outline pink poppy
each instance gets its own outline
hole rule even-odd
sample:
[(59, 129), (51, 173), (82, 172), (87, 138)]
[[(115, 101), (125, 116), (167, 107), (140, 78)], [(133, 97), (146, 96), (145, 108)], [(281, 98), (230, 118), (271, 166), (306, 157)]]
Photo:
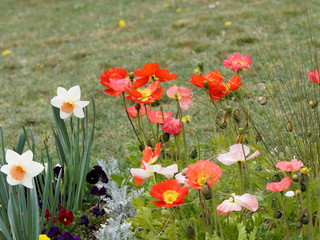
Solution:
[(291, 162), (285, 161), (281, 161), (276, 164), (276, 167), (281, 170), (287, 172), (294, 172), (299, 170), (303, 165), (302, 161), (300, 160), (298, 161), (297, 159), (293, 159)]
[(230, 213), (228, 212), (237, 211), (241, 211), (241, 206), (246, 208), (253, 212), (257, 210), (258, 208), (258, 202), (256, 198), (254, 196), (247, 193), (240, 196), (233, 193), (232, 192), (232, 197), (231, 197), (227, 200), (223, 201), (217, 208), (218, 215), (219, 214), (223, 215), (227, 215)]
[(273, 182), (267, 185), (266, 188), (267, 190), (275, 192), (280, 192), (284, 191), (288, 189), (292, 182), (292, 180), (288, 177), (286, 177), (279, 182)]
[[(147, 115), (151, 123), (158, 123), (163, 124), (162, 112), (161, 111), (151, 110), (150, 112), (149, 107), (148, 105), (147, 108)], [(172, 114), (172, 112), (163, 112), (163, 114), (165, 122), (171, 118)]]
[(320, 81), (320, 70), (314, 70), (310, 73), (311, 72), (307, 72), (307, 74), (311, 82), (312, 81), (314, 83), (318, 83), (319, 85)]
[(192, 102), (192, 98), (191, 93), (192, 95), (192, 90), (186, 87), (179, 87), (176, 85), (174, 85), (168, 89), (166, 93), (171, 98), (178, 99), (181, 107), (182, 109), (187, 110), (190, 106)]
[[(136, 104), (133, 105), (133, 106), (126, 109), (128, 113), (131, 118), (137, 118), (138, 116), (138, 111), (136, 109)], [(144, 104), (141, 104), (140, 103), (141, 107), (139, 111), (140, 113), (139, 112), (139, 117), (141, 117), (145, 116), (146, 112), (145, 111)]]
[(224, 154), (219, 154), (219, 156), (217, 158), (219, 161), (228, 166), (240, 161), (244, 162), (246, 160), (244, 159), (249, 160), (261, 154), (260, 153), (259, 151), (254, 152), (251, 156), (244, 158), (250, 153), (250, 149), (248, 146), (240, 144), (234, 144), (229, 148), (229, 152)]
[(172, 118), (168, 120), (161, 126), (161, 127), (163, 131), (169, 134), (175, 135), (175, 136), (179, 135), (182, 127), (182, 124), (179, 119), (176, 119)]
[(224, 60), (223, 66), (228, 68), (232, 68), (232, 71), (236, 72), (240, 69), (244, 68), (245, 69), (249, 69), (249, 67), (252, 61), (250, 60), (251, 56), (249, 55), (244, 56), (236, 52), (232, 55), (229, 55), (227, 59)]

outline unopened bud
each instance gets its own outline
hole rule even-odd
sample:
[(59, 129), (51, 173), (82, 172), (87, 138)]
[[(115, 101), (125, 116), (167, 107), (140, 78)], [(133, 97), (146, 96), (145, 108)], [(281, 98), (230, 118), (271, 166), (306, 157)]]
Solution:
[(140, 151), (141, 151), (142, 153), (145, 148), (144, 144), (142, 142), (139, 146)]
[(138, 112), (141, 108), (141, 107), (140, 103), (136, 103), (138, 104), (135, 104), (135, 108)]
[(313, 109), (317, 107), (318, 105), (318, 101), (311, 100), (310, 102), (309, 100), (309, 106)]
[(232, 110), (231, 106), (227, 106), (226, 111), (229, 115), (230, 114), (232, 113)]
[(198, 66), (200, 69), (204, 69), (202, 68), (204, 67), (202, 62), (198, 62)]
[(267, 100), (268, 102), (267, 97), (263, 96), (262, 96), (258, 98), (258, 102), (262, 105), (263, 105), (267, 104)]
[(305, 225), (307, 225), (309, 222), (309, 217), (304, 214), (303, 215), (301, 218), (301, 222)]
[(204, 81), (204, 87), (207, 91), (209, 89), (209, 85), (208, 81)]
[(193, 239), (195, 235), (195, 230), (190, 224), (187, 228), (187, 234), (188, 238)]
[(276, 219), (280, 219), (282, 216), (281, 210), (280, 212), (279, 210), (275, 212), (273, 217)]
[(133, 80), (134, 76), (134, 73), (132, 72), (130, 72), (129, 75), (130, 80)]
[(235, 109), (233, 113), (233, 118), (235, 123), (239, 124), (240, 122), (240, 110), (239, 109)]
[(212, 194), (210, 186), (206, 183), (202, 186), (201, 191), (204, 196), (206, 200), (208, 200), (212, 198)]
[(162, 136), (164, 142), (168, 142), (170, 138), (170, 134), (166, 133), (165, 132)]
[(304, 192), (306, 191), (306, 185), (303, 183), (301, 183), (301, 191)]
[(184, 168), (181, 173), (183, 175), (185, 175), (188, 169), (189, 168)]
[(294, 174), (292, 177), (292, 179), (294, 182), (298, 182), (299, 180), (299, 175), (298, 174)]
[(296, 228), (301, 229), (302, 227), (303, 226), (301, 221), (299, 220), (297, 220), (295, 224)]
[(309, 129), (307, 132), (307, 136), (309, 139), (312, 135), (312, 133)]
[(292, 132), (294, 127), (292, 122), (290, 121), (288, 121), (285, 127), (287, 128), (285, 129), (289, 132)]
[(197, 156), (197, 150), (196, 149), (192, 151), (189, 157), (192, 159), (195, 159)]

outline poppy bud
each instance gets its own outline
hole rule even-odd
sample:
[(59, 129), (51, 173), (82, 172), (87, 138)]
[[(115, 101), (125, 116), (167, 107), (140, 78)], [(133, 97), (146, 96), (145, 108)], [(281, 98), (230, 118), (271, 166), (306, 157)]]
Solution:
[(134, 73), (132, 72), (130, 72), (129, 75), (130, 80), (132, 81), (134, 77)]
[(302, 222), (299, 220), (297, 220), (295, 224), (296, 228), (298, 229), (302, 228)]
[(309, 129), (307, 132), (307, 136), (309, 139), (312, 135), (312, 133)]
[(187, 234), (188, 238), (193, 239), (195, 235), (195, 231), (193, 227), (190, 225), (187, 227)]
[(198, 62), (198, 66), (200, 69), (204, 69), (202, 68), (204, 67), (202, 62)]
[(208, 200), (212, 198), (212, 194), (210, 186), (206, 183), (202, 186), (201, 191), (204, 196), (206, 200)]
[(304, 192), (306, 191), (306, 185), (303, 183), (301, 183), (301, 191)]
[(170, 138), (170, 134), (166, 133), (165, 132), (162, 136), (164, 142), (168, 142)]
[(299, 175), (298, 174), (294, 174), (292, 177), (292, 179), (294, 182), (298, 182), (299, 180)]
[(222, 129), (225, 129), (227, 127), (227, 123), (225, 119), (224, 120), (224, 116), (220, 113), (217, 117), (215, 121), (218, 126)]
[(239, 124), (240, 122), (240, 110), (239, 109), (235, 109), (233, 113), (233, 118), (235, 123)]
[(280, 182), (281, 181), (281, 177), (277, 174), (276, 174), (271, 178), (271, 182)]
[(318, 101), (311, 100), (310, 102), (309, 100), (309, 106), (313, 109), (317, 107), (318, 105)]
[(258, 102), (262, 105), (268, 104), (267, 103), (267, 97), (263, 96), (262, 96), (258, 98)]
[(309, 217), (307, 216), (305, 215), (307, 214), (303, 214), (303, 217), (302, 215), (301, 220), (302, 224), (307, 225), (309, 222)]
[(273, 217), (276, 219), (280, 219), (282, 216), (281, 210), (280, 212), (279, 210), (275, 212)]
[(232, 113), (232, 109), (231, 106), (227, 106), (226, 111), (228, 114)]
[(208, 81), (204, 81), (204, 87), (207, 91), (209, 89), (209, 85)]
[(152, 140), (147, 140), (147, 145), (152, 148), (153, 146), (152, 142), (150, 141)]
[(190, 155), (189, 157), (192, 159), (195, 159), (197, 156), (197, 150), (193, 150)]
[(261, 135), (260, 132), (257, 132), (256, 136), (255, 137), (256, 142), (259, 143), (257, 142), (262, 142), (263, 140)]
[(243, 135), (244, 133), (244, 128), (239, 128), (239, 134)]
[(139, 111), (141, 108), (140, 102), (139, 104), (138, 102), (135, 106), (135, 108), (139, 113)]
[(287, 128), (285, 129), (289, 132), (292, 132), (294, 127), (292, 122), (290, 121), (288, 121), (285, 127)]
[(142, 153), (145, 148), (144, 144), (142, 142), (139, 146), (140, 151), (141, 151)]

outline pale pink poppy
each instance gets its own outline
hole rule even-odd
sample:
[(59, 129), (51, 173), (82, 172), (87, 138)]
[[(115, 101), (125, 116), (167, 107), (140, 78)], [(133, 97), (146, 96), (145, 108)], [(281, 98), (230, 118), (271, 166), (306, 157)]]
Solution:
[(260, 153), (259, 151), (255, 151), (252, 155), (248, 157), (244, 157), (246, 156), (250, 153), (250, 149), (248, 146), (240, 144), (234, 144), (229, 148), (229, 152), (224, 154), (219, 154), (219, 156), (217, 158), (219, 161), (228, 166), (240, 161), (244, 162), (246, 160), (244, 159), (249, 160), (261, 154)]
[(320, 70), (314, 70), (311, 72), (307, 72), (307, 74), (311, 82), (312, 81), (314, 83), (318, 83), (319, 85), (320, 81)]
[(266, 188), (267, 190), (275, 192), (280, 192), (284, 191), (288, 189), (292, 182), (292, 180), (288, 177), (286, 177), (279, 182), (273, 182), (267, 185)]
[(189, 186), (188, 184), (188, 180), (185, 175), (181, 174), (183, 173), (179, 173), (175, 175), (175, 178), (179, 184), (184, 184), (188, 186)]
[(163, 116), (163, 117), (162, 117), (162, 113), (161, 111), (151, 110), (150, 112), (149, 107), (148, 105), (147, 107), (147, 115), (151, 123), (158, 123), (163, 124), (164, 122), (163, 123), (163, 118), (164, 116), (164, 118), (165, 122), (171, 118), (172, 114), (172, 112), (163, 112)]
[(145, 162), (143, 162), (144, 168), (138, 168), (140, 169), (132, 168), (131, 167), (130, 171), (134, 178), (135, 182), (138, 186), (145, 180), (151, 177), (155, 173), (157, 173), (163, 175), (168, 179), (173, 177), (174, 173), (176, 173), (178, 172), (178, 168), (177, 164), (174, 164), (170, 166), (166, 167), (162, 167), (162, 166), (158, 164), (154, 165), (151, 165)]
[(276, 167), (281, 170), (287, 172), (294, 172), (299, 170), (303, 165), (302, 161), (300, 160), (298, 161), (297, 159), (293, 159), (293, 160), (289, 162), (287, 161), (281, 161), (276, 164)]
[[(137, 118), (138, 116), (138, 112), (136, 108), (136, 104), (135, 104), (131, 107), (129, 107), (126, 109), (128, 113), (131, 118)], [(141, 117), (145, 116), (146, 113), (145, 110), (144, 104), (140, 104), (141, 106), (140, 110), (139, 111), (139, 117)]]
[(192, 102), (192, 98), (191, 93), (192, 95), (192, 90), (186, 87), (179, 87), (176, 85), (174, 85), (168, 89), (166, 93), (171, 98), (178, 99), (179, 102), (181, 107), (183, 110), (187, 110), (190, 106)]
[(170, 119), (164, 123), (161, 127), (163, 131), (169, 134), (175, 135), (175, 136), (179, 135), (182, 127), (182, 124), (179, 119), (176, 119), (172, 118)]
[(217, 208), (218, 215), (219, 214), (223, 215), (227, 215), (230, 213), (228, 212), (237, 211), (241, 211), (241, 206), (246, 208), (253, 212), (257, 210), (258, 208), (258, 202), (256, 198), (252, 195), (247, 193), (240, 196), (239, 195), (235, 195), (235, 193), (232, 193), (230, 198), (229, 199), (222, 202)]

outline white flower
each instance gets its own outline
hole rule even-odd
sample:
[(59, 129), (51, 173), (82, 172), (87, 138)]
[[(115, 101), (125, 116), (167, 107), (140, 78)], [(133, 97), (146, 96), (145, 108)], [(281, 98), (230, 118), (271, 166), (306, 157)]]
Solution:
[(292, 191), (287, 191), (285, 194), (285, 196), (290, 197), (292, 197), (296, 194)]
[(21, 155), (13, 151), (8, 149), (6, 152), (6, 160), (8, 164), (1, 167), (1, 171), (7, 175), (7, 182), (11, 185), (15, 185), (22, 184), (28, 188), (33, 188), (32, 182), (32, 178), (38, 175), (44, 170), (44, 166), (39, 163), (32, 161), (33, 157), (33, 153), (29, 150)]
[(84, 114), (83, 109), (85, 107), (89, 104), (89, 101), (80, 101), (81, 95), (80, 87), (78, 86), (74, 86), (67, 91), (65, 88), (59, 87), (57, 89), (57, 96), (51, 99), (51, 104), (55, 107), (60, 108), (60, 118), (63, 119), (67, 119), (73, 112), (76, 117), (80, 118), (84, 118)]

